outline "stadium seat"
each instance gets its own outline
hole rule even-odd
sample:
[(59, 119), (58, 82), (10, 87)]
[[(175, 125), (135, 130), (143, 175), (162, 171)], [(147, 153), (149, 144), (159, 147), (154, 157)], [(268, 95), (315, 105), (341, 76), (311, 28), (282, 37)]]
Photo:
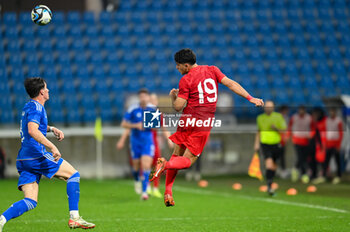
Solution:
[[(52, 21), (48, 26), (38, 27), (32, 23), (28, 12), (19, 13), (5, 12), (1, 18), (3, 25), (0, 35), (0, 78), (8, 78), (9, 83), (22, 82), (25, 76), (40, 74), (46, 77), (53, 90), (63, 101), (51, 103), (48, 112), (56, 122), (71, 123), (93, 123), (98, 113), (106, 122), (112, 122), (122, 117), (125, 98), (109, 98), (116, 93), (126, 95), (136, 92), (140, 87), (146, 87), (153, 91), (168, 93), (173, 86), (177, 86), (180, 76), (174, 68), (173, 53), (180, 47), (189, 47), (194, 49), (197, 54), (198, 63), (217, 65), (227, 75), (242, 83), (249, 91), (256, 92), (263, 97), (273, 99), (279, 104), (291, 103), (296, 104), (319, 102), (322, 98), (345, 92), (345, 86), (349, 85), (348, 75), (350, 54), (349, 17), (346, 9), (350, 6), (347, 1), (308, 0), (236, 1), (219, 0), (214, 1), (138, 1), (120, 1), (120, 6), (116, 12), (102, 12), (95, 17), (93, 12), (66, 12), (55, 11)], [(1, 114), (1, 123), (10, 123), (17, 119), (16, 110), (26, 100), (25, 93), (16, 97), (17, 92), (24, 91), (23, 86), (15, 84), (7, 85), (0, 85), (0, 91), (9, 92), (16, 101), (6, 115)], [(80, 109), (71, 114), (54, 113), (55, 106), (67, 112), (71, 109)], [(104, 99), (95, 101), (94, 97), (102, 94), (109, 95)], [(294, 96), (291, 92), (311, 92), (307, 95), (299, 94)], [(71, 101), (67, 101), (67, 95), (75, 95)], [(101, 105), (113, 109), (109, 111), (101, 109)], [(235, 103), (244, 104), (235, 98)], [(250, 112), (250, 117), (258, 112)]]

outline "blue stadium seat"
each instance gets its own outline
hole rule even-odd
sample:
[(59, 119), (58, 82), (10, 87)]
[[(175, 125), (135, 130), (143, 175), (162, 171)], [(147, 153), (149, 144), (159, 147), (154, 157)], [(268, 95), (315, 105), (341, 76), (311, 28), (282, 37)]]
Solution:
[(95, 25), (95, 20), (94, 13), (90, 11), (87, 11), (83, 13), (83, 19), (84, 23), (88, 24), (89, 26), (93, 26), (94, 23)]
[(275, 101), (277, 105), (289, 104), (290, 102), (290, 100), (287, 93), (285, 89), (279, 89), (279, 90), (277, 94), (277, 98), (276, 96)]
[(81, 28), (78, 26), (73, 26), (70, 28), (71, 29), (67, 31), (69, 35), (73, 37), (74, 40), (79, 40), (82, 36)]
[(56, 42), (58, 42), (66, 39), (66, 31), (64, 26), (63, 25), (61, 26), (56, 26), (54, 32), (53, 30), (53, 35), (57, 38), (60, 40)]
[(108, 12), (104, 11), (100, 13), (99, 16), (99, 22), (102, 24), (106, 25), (110, 25), (112, 21), (112, 17), (110, 12)]
[[(79, 123), (81, 122), (81, 118), (80, 114), (78, 110), (70, 110), (68, 111), (67, 109), (66, 121), (70, 123)], [(71, 106), (71, 107), (68, 108), (70, 109), (79, 109), (76, 107)]]
[(9, 52), (13, 52), (18, 53), (20, 50), (19, 42), (16, 40), (10, 40), (7, 45), (7, 49)]
[(65, 16), (63, 12), (59, 11), (55, 11), (53, 16), (52, 18), (52, 22), (50, 23), (54, 23), (56, 25), (63, 25), (65, 22)]
[(97, 39), (98, 35), (98, 31), (96, 26), (95, 25), (91, 25), (87, 27), (85, 33), (85, 35), (89, 37), (90, 38)]
[(33, 28), (31, 25), (26, 25), (28, 26), (23, 27), (21, 32), (21, 36), (24, 38), (26, 38), (29, 42), (30, 40), (28, 39), (33, 39), (34, 35)]
[(21, 25), (25, 25), (27, 28), (27, 26), (31, 26), (33, 22), (32, 23), (31, 17), (31, 13), (29, 12), (21, 12), (18, 17), (19, 22)]
[(67, 22), (73, 25), (79, 25), (79, 24), (81, 20), (81, 16), (80, 12), (74, 11), (70, 11), (72, 12), (68, 12), (67, 17)]
[(16, 25), (17, 23), (17, 16), (15, 12), (5, 12), (4, 14), (3, 12), (2, 21), (3, 21), (5, 25)]
[[(231, 76), (250, 91), (265, 98), (274, 99), (279, 104), (310, 104), (321, 101), (322, 97), (330, 97), (347, 91), (350, 53), (349, 17), (346, 10), (350, 4), (346, 1), (309, 0), (257, 1), (196, 1), (142, 1), (122, 1), (117, 12), (101, 12), (95, 19), (94, 12), (55, 12), (51, 23), (45, 27), (39, 27), (28, 20), (29, 12), (24, 12), (17, 15), (13, 12), (4, 13), (1, 19), (4, 25), (0, 37), (0, 78), (7, 80), (10, 85), (0, 84), (0, 91), (12, 94), (13, 103), (6, 116), (0, 115), (0, 123), (18, 120), (12, 114), (22, 107), (27, 98), (22, 84), (25, 76), (39, 73), (48, 79), (49, 89), (58, 95), (62, 102), (49, 104), (49, 117), (57, 122), (74, 123), (93, 123), (97, 113), (107, 122), (122, 118), (125, 98), (109, 99), (116, 94), (134, 93), (141, 87), (146, 87), (153, 91), (167, 93), (172, 86), (177, 86), (180, 76), (174, 68), (172, 55), (181, 47), (189, 47), (195, 49), (199, 64), (211, 64), (219, 66), (225, 74)], [(79, 109), (70, 114), (54, 113), (56, 107), (67, 112), (71, 109)], [(93, 98), (103, 93), (109, 97), (99, 100)], [(252, 117), (259, 111), (239, 113)], [(293, 96), (294, 92), (307, 93), (307, 95)], [(101, 109), (101, 104), (113, 110)], [(237, 103), (246, 104), (240, 97)], [(67, 96), (75, 96), (68, 102)]]
[(1, 106), (0, 115), (0, 120), (1, 124), (11, 124), (15, 123), (15, 120), (12, 109), (12, 105), (11, 102), (4, 102), (0, 101), (0, 108)]

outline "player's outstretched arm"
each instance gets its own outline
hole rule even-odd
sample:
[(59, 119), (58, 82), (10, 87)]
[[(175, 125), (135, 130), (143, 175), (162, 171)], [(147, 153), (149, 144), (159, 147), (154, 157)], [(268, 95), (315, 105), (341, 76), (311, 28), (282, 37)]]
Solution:
[(240, 84), (235, 81), (234, 81), (227, 77), (223, 77), (225, 78), (222, 78), (221, 83), (225, 85), (227, 87), (232, 91), (237, 94), (247, 99), (256, 106), (264, 106), (264, 103), (262, 99), (255, 98), (250, 95)]
[(39, 126), (38, 124), (33, 122), (29, 122), (28, 125), (28, 131), (29, 135), (33, 138), (38, 142), (51, 150), (52, 154), (55, 159), (55, 161), (58, 161), (61, 156), (60, 152), (59, 151), (56, 146), (45, 137), (39, 130)]

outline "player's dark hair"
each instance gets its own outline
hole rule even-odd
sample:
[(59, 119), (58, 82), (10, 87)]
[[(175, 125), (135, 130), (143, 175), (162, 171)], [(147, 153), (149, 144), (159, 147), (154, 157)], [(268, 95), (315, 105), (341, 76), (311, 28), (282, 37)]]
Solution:
[(182, 49), (175, 53), (174, 57), (175, 61), (176, 62), (180, 64), (184, 64), (188, 63), (188, 64), (192, 65), (196, 63), (196, 56), (194, 52), (190, 49), (188, 48), (184, 48), (186, 49)]
[(289, 110), (289, 107), (286, 105), (281, 105), (279, 109), (280, 112), (284, 111)]
[(24, 84), (26, 91), (30, 97), (30, 98), (34, 98), (38, 96), (40, 92), (40, 90), (44, 88), (46, 83), (44, 79), (40, 77), (32, 77), (30, 78), (26, 78), (24, 82)]
[(139, 94), (143, 93), (148, 94), (150, 94), (148, 90), (149, 89), (143, 88), (139, 90), (138, 93)]
[(301, 110), (307, 111), (306, 110), (306, 109), (305, 105), (299, 105), (298, 109)]
[(320, 121), (325, 117), (325, 113), (323, 108), (321, 107), (314, 107), (312, 111), (312, 113), (316, 113), (318, 117), (317, 118), (318, 123)]

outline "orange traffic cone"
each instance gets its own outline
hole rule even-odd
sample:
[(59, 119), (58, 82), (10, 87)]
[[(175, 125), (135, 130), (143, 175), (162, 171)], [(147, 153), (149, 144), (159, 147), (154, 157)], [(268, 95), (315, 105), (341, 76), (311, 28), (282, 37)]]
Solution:
[(287, 195), (291, 195), (292, 196), (297, 195), (298, 192), (297, 191), (295, 188), (292, 188), (288, 189), (286, 193)]
[(242, 185), (239, 183), (234, 183), (232, 186), (233, 189), (236, 190), (241, 190), (242, 189)]

